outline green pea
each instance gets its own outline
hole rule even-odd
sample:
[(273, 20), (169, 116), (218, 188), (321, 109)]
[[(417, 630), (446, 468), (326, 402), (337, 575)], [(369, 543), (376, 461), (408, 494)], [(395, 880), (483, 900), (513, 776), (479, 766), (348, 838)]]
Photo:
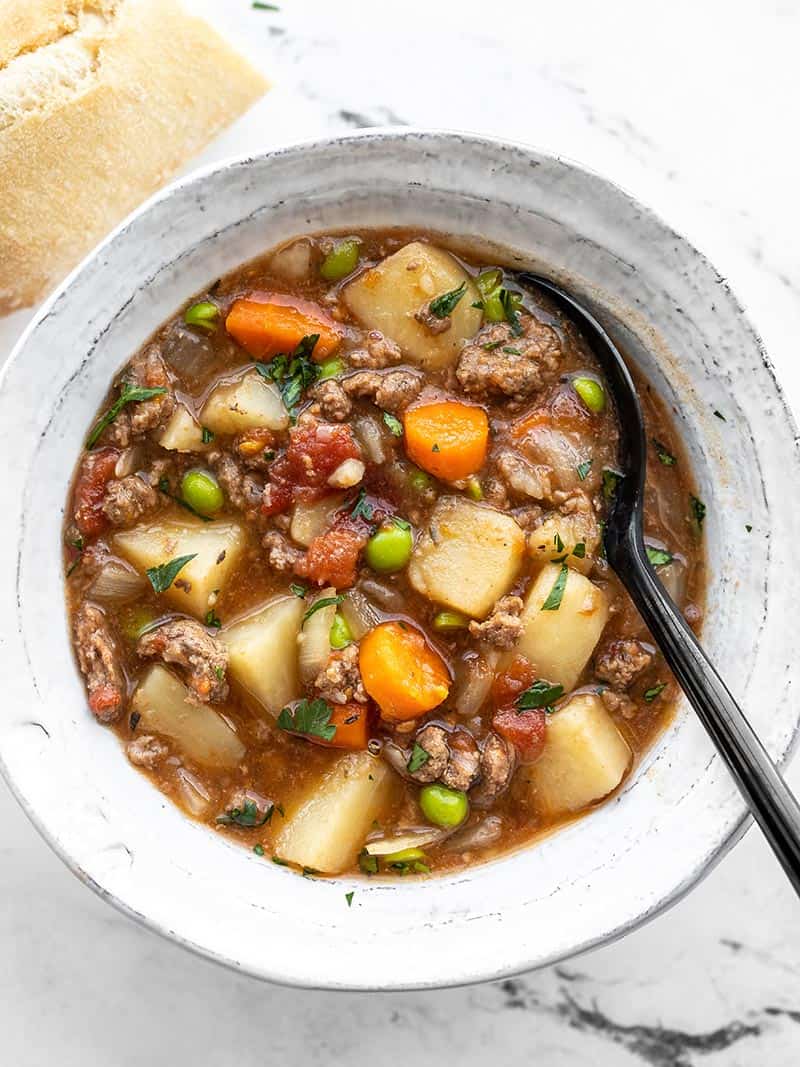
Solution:
[(201, 301), (188, 308), (184, 316), (184, 320), (187, 325), (198, 327), (203, 329), (209, 332), (213, 332), (216, 328), (219, 315), (219, 309), (212, 301)]
[(480, 481), (474, 476), (470, 476), (467, 480), (467, 485), (466, 490), (469, 497), (475, 501), (482, 501), (484, 496), (482, 487)]
[(190, 470), (184, 476), (181, 483), (181, 499), (199, 514), (207, 516), (215, 514), (223, 508), (224, 500), (223, 493), (215, 478), (208, 472), (200, 470)]
[(413, 536), (410, 525), (404, 521), (395, 519), (381, 527), (367, 542), (365, 553), (366, 562), (373, 570), (384, 573), (391, 573), (401, 570), (409, 561), (413, 546)]
[(452, 611), (441, 611), (433, 618), (433, 628), (438, 632), (443, 633), (465, 629), (469, 626), (469, 619), (464, 615), (458, 612)]
[(466, 819), (469, 809), (469, 803), (466, 793), (448, 788), (440, 784), (425, 785), (420, 791), (419, 800), (422, 811), (426, 819), (433, 824), (445, 828), (450, 828), (458, 826)]
[(359, 257), (359, 241), (352, 239), (347, 239), (336, 243), (331, 251), (327, 255), (320, 266), (320, 273), (325, 280), (332, 282), (338, 281), (352, 272), (357, 265)]
[(330, 630), (330, 646), (335, 649), (340, 649), (345, 647), (352, 642), (353, 636), (347, 621), (341, 613), (337, 612), (334, 617)]
[(410, 847), (386, 855), (382, 857), (386, 864), (404, 864), (418, 862), (424, 862), (426, 858), (424, 851), (417, 847)]
[(415, 492), (422, 493), (428, 490), (432, 484), (431, 479), (427, 473), (415, 467), (410, 473), (408, 477), (408, 483), (410, 488)]
[(587, 377), (577, 377), (572, 380), (572, 385), (575, 391), (589, 411), (599, 415), (606, 407), (606, 397), (604, 388), (597, 380)]
[(320, 364), (320, 375), (319, 380), (323, 381), (337, 376), (343, 372), (345, 368), (344, 362), (339, 358), (332, 358), (325, 361)]

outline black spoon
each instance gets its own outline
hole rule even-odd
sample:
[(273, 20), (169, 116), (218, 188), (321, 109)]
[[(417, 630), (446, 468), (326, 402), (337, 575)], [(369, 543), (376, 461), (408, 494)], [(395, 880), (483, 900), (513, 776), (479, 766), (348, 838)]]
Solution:
[(646, 555), (643, 527), (643, 505), (647, 452), (644, 422), (634, 382), (619, 351), (599, 322), (569, 294), (545, 278), (526, 272), (515, 275), (521, 286), (533, 285), (546, 292), (580, 328), (600, 364), (615, 401), (620, 429), (619, 463), (622, 475), (610, 504), (603, 536), (607, 560), (626, 588), (668, 664), (729, 769), (796, 891), (800, 894), (800, 807), (743, 713), (698, 642), (690, 627), (655, 575)]

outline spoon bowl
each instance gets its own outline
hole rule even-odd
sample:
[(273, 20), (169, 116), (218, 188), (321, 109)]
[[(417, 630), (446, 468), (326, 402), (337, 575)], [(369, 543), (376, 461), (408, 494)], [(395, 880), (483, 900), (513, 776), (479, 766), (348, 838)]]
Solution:
[(800, 895), (800, 807), (749, 722), (697, 640), (680, 611), (661, 584), (647, 558), (642, 518), (647, 457), (645, 424), (634, 381), (617, 346), (597, 319), (565, 290), (546, 278), (525, 271), (514, 275), (522, 288), (533, 285), (547, 293), (581, 330), (603, 369), (617, 412), (619, 427), (619, 464), (621, 475), (610, 501), (604, 531), (604, 545), (607, 561), (621, 579), (669, 666), (722, 757), (796, 891)]

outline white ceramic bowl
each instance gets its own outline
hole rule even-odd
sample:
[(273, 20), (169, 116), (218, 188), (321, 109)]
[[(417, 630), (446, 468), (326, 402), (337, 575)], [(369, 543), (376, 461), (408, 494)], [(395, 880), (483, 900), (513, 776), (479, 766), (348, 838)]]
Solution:
[(795, 550), (800, 540), (800, 516), (786, 482), (797, 484), (796, 430), (758, 339), (724, 281), (698, 252), (654, 215), (605, 179), (528, 148), (459, 134), (382, 130), (292, 147), (199, 172), (146, 203), (85, 261), (41, 310), (15, 350), (0, 385), (0, 454), (6, 457), (0, 537), (3, 701), (0, 713), (0, 760), (7, 780), (43, 836), (80, 878), (123, 911), (202, 954), (266, 979), (319, 987), (389, 989), (462, 983), (508, 975), (613, 939), (678, 899), (723, 853), (744, 826), (744, 805), (692, 713), (684, 708), (616, 800), (533, 848), (452, 877), (385, 883), (303, 880), (187, 820), (128, 765), (113, 735), (93, 722), (73, 663), (64, 616), (60, 540), (62, 502), (86, 429), (116, 369), (179, 304), (210, 281), (292, 234), (329, 228), (399, 224), (479, 237), (513, 249), (513, 260), (554, 275), (596, 308), (674, 408), (708, 506), (709, 601), (703, 640), (774, 757), (785, 758), (797, 727), (797, 709), (787, 697), (799, 643), (791, 619), (799, 597)]

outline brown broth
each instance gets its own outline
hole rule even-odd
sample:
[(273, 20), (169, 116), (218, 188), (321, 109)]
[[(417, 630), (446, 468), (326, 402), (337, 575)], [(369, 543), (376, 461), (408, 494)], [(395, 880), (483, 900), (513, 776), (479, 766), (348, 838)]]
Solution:
[[(246, 750), (239, 765), (222, 770), (196, 764), (172, 744), (168, 756), (152, 769), (141, 768), (153, 784), (193, 817), (270, 857), (284, 817), (341, 757), (341, 751), (320, 746), (284, 732), (234, 684), (228, 700), (215, 706), (235, 729)], [(663, 403), (639, 376), (637, 380), (648, 433), (675, 462), (660, 462), (655, 447), (649, 454), (645, 516), (647, 540), (667, 547), (677, 559), (674, 592), (693, 625), (700, 625), (705, 577), (701, 546), (691, 523), (689, 500), (694, 488), (686, 456)], [(491, 454), (479, 477), (485, 487), (498, 480), (497, 455), (504, 448), (519, 448), (515, 427), (534, 409), (592, 436), (592, 466), (573, 488), (590, 496), (602, 511), (602, 469), (615, 466), (617, 430), (612, 406), (588, 419), (568, 380), (578, 370), (602, 377), (593, 358), (578, 338), (572, 338), (555, 381), (511, 411), (507, 399), (482, 398), (491, 426)], [(209, 336), (183, 324), (183, 309), (152, 336), (173, 375), (176, 396), (196, 418), (219, 379), (236, 380), (254, 361), (220, 326)], [(536, 809), (535, 795), (523, 787), (530, 770), (521, 767), (510, 789), (493, 804), (490, 814), (503, 820), (500, 837), (486, 848), (453, 848), (447, 841), (426, 849), (426, 864), (438, 875), (529, 844), (576, 814), (547, 815)], [(272, 271), (273, 250), (215, 283), (199, 300), (213, 298), (225, 314), (235, 300), (254, 291), (282, 293), (320, 303), (342, 324), (347, 354), (364, 336), (339, 299), (341, 285), (325, 282), (315, 267), (306, 278), (291, 282)], [(612, 719), (633, 750), (633, 768), (671, 718), (678, 689), (659, 654), (637, 679), (619, 709), (611, 709)], [(226, 627), (298, 580), (271, 568), (259, 540), (265, 528), (243, 520), (247, 541), (244, 558), (212, 607), (216, 616)], [(385, 607), (378, 606), (379, 619), (407, 618), (423, 629), (452, 671), (478, 651), (478, 644), (465, 630), (448, 635), (434, 634), (431, 623), (439, 607), (416, 591), (403, 571), (392, 575), (364, 575), (384, 588)], [(385, 433), (384, 444), (393, 461), (368, 471), (370, 495), (384, 498), (419, 531), (426, 528), (437, 495), (409, 489), (401, 441)], [(139, 661), (131, 635), (142, 622), (175, 614), (149, 586), (137, 599), (116, 608), (103, 604), (117, 638), (130, 696), (150, 662)], [(623, 637), (650, 642), (648, 632), (615, 575), (598, 554), (589, 576), (608, 596), (612, 611), (600, 644)], [(68, 506), (65, 535), (67, 568), (75, 565), (66, 585), (70, 619), (89, 598), (94, 572), (85, 561), (92, 543), (113, 552), (112, 529), (83, 540), (84, 561), (69, 544), (75, 539), (72, 504)], [(405, 230), (376, 231), (360, 231), (360, 270), (419, 237), (447, 246), (442, 237)], [(426, 825), (417, 803), (418, 786), (398, 779), (394, 799), (381, 816), (380, 829), (387, 832)], [(172, 494), (183, 471), (203, 465), (203, 454), (167, 454), (148, 434), (138, 442), (137, 471), (166, 459)], [(244, 796), (255, 799), (261, 812), (269, 803), (276, 807), (268, 824), (251, 829), (221, 825), (217, 818)], [(447, 701), (423, 719), (466, 728), (481, 742), (492, 727), (489, 704), (466, 721)], [(422, 399), (454, 394), (454, 377), (447, 371), (428, 375)], [(536, 522), (536, 505), (513, 498), (501, 507), (529, 527)], [(378, 742), (409, 737), (381, 720), (372, 708), (371, 737)], [(563, 338), (564, 326), (544, 301), (526, 303)], [(203, 811), (188, 804), (184, 771), (208, 798)], [(162, 494), (157, 518), (185, 519), (185, 510)], [(127, 712), (112, 727), (126, 746), (137, 733)], [(537, 567), (527, 562), (511, 593), (525, 594)], [(471, 275), (490, 265), (474, 253), (458, 257)], [(355, 400), (353, 416), (375, 417), (376, 407), (367, 400)], [(577, 686), (599, 687), (590, 660)], [(228, 499), (218, 518), (243, 519)], [(326, 238), (310, 238), (317, 264)], [(487, 812), (472, 812), (468, 826), (486, 818)], [(109, 408), (118, 393), (111, 389), (101, 410)], [(501, 652), (499, 670), (508, 655)], [(653, 699), (653, 688), (665, 685)]]

